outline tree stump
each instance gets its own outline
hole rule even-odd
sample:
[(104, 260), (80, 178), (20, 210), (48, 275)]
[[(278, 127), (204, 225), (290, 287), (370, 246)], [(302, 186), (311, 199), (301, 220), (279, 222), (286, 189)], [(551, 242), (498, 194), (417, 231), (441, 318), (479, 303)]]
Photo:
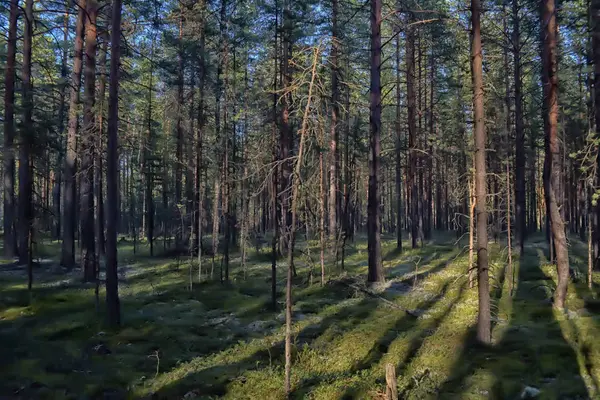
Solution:
[(388, 363), (385, 368), (386, 386), (386, 400), (398, 400), (397, 379), (394, 364)]

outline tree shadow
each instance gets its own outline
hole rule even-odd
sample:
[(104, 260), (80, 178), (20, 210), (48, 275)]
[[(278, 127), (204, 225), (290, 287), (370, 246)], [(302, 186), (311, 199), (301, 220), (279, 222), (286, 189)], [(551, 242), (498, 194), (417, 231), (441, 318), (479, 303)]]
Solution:
[[(299, 398), (304, 398), (309, 395), (311, 389), (321, 384), (335, 380), (340, 378), (340, 374), (344, 376), (350, 376), (372, 368), (387, 354), (391, 344), (398, 338), (399, 334), (415, 329), (419, 323), (419, 319), (414, 316), (403, 312), (395, 311), (398, 315), (391, 327), (381, 332), (380, 336), (376, 339), (364, 358), (354, 363), (349, 369), (342, 372), (338, 372), (325, 374), (314, 374), (302, 380), (292, 393), (292, 397)], [(450, 286), (450, 282), (446, 282), (438, 294), (419, 303), (418, 310), (421, 315), (426, 315), (446, 294)], [(410, 356), (415, 355), (428, 333), (421, 333), (418, 338), (411, 345)], [(342, 398), (351, 398), (356, 394), (357, 386), (348, 386)], [(433, 320), (428, 326), (427, 332), (437, 329), (443, 318), (441, 317)], [(452, 308), (459, 300), (459, 298), (448, 306), (448, 310)], [(444, 316), (448, 313), (443, 313)]]
[(555, 317), (549, 297), (548, 278), (542, 269), (540, 256), (527, 251), (522, 257), (519, 265), (517, 287), (512, 303), (508, 326), (497, 325), (492, 336), (499, 336), (497, 343), (489, 347), (477, 344), (475, 340), (475, 327), (471, 328), (468, 341), (461, 354), (454, 364), (451, 375), (440, 388), (438, 393), (443, 397), (451, 398), (464, 397), (470, 394), (502, 399), (518, 397), (526, 386), (534, 387), (544, 393), (551, 393), (560, 397), (581, 396), (588, 396), (587, 390), (580, 375), (576, 353), (564, 337), (561, 327)]
[[(153, 398), (165, 399), (183, 395), (189, 391), (201, 392), (203, 396), (222, 396), (227, 394), (227, 386), (246, 372), (252, 370), (258, 370), (263, 368), (278, 369), (284, 364), (284, 341), (280, 338), (275, 340), (266, 348), (261, 349), (238, 361), (230, 363), (223, 363), (206, 368), (201, 368), (176, 379), (161, 387), (154, 393)], [(365, 298), (357, 302), (352, 302), (324, 318), (301, 329), (293, 338), (294, 344), (291, 358), (295, 359), (301, 346), (308, 345), (340, 321), (346, 322), (340, 326), (336, 326), (336, 333), (343, 333), (370, 315), (377, 306), (377, 302), (373, 299)], [(224, 350), (225, 354), (229, 350)]]

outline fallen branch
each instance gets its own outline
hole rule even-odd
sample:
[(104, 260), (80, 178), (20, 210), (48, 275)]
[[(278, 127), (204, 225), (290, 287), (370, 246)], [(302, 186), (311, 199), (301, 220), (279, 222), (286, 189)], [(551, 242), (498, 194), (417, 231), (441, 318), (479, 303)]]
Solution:
[(329, 284), (333, 283), (338, 282), (350, 288), (364, 293), (383, 302), (385, 304), (391, 307), (402, 311), (416, 318), (420, 315), (418, 311), (414, 310), (410, 310), (402, 307), (391, 301), (381, 296), (365, 287), (362, 286), (357, 283), (349, 283), (342, 280), (337, 280), (333, 281), (328, 281)]

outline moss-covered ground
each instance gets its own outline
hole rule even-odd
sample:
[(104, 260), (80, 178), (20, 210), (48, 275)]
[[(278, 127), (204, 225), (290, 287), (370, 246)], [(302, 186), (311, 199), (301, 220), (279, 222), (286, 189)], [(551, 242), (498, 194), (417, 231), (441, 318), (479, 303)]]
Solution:
[[(451, 237), (441, 235), (421, 248), (397, 253), (392, 237), (383, 246), (387, 285), (377, 298), (349, 287), (346, 283), (365, 279), (367, 260), (366, 242), (362, 239), (349, 246), (345, 272), (328, 262), (328, 282), (322, 287), (316, 270), (311, 285), (307, 276), (311, 268), (306, 243), (299, 243), (298, 278), (294, 281), (293, 398), (324, 399), (383, 398), (385, 364), (395, 364), (401, 399), (447, 398), (452, 399), (516, 399), (529, 392), (543, 399), (573, 399), (600, 398), (600, 304), (597, 287), (589, 291), (585, 281), (586, 247), (574, 241), (571, 246), (572, 281), (569, 290), (567, 313), (552, 311), (551, 298), (556, 269), (546, 261), (547, 248), (542, 236), (531, 238), (523, 255), (514, 254), (514, 277), (506, 276), (506, 250), (501, 243), (491, 245), (490, 263), (493, 304), (493, 346), (483, 348), (473, 341), (477, 310), (477, 289), (469, 289), (466, 276), (468, 255), (462, 243), (456, 244)], [(99, 310), (95, 306), (94, 287), (79, 282), (80, 271), (65, 272), (48, 266), (59, 253), (57, 243), (48, 243), (39, 252), (49, 258), (36, 265), (34, 291), (28, 293), (24, 270), (7, 263), (0, 266), (0, 395), (12, 398), (186, 398), (283, 399), (283, 303), (276, 312), (270, 309), (270, 264), (265, 254), (251, 254), (247, 271), (240, 269), (239, 254), (233, 257), (230, 284), (221, 284), (217, 279), (198, 282), (196, 264), (192, 265), (193, 289), (189, 288), (190, 264), (188, 259), (149, 258), (143, 247), (134, 256), (128, 243), (120, 246), (120, 291), (124, 325), (118, 330), (109, 330), (104, 323), (103, 290)], [(282, 301), (285, 263), (281, 260), (277, 283)], [(205, 273), (211, 269), (210, 258), (203, 261)], [(317, 248), (311, 248), (312, 259), (317, 260)], [(214, 277), (220, 275), (217, 261)], [(513, 280), (512, 297), (508, 285)]]

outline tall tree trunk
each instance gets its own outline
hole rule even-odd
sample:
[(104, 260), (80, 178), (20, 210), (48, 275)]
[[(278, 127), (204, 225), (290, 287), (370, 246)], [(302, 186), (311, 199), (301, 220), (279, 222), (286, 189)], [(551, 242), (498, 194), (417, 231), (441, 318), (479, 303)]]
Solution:
[(112, 15), (110, 78), (108, 114), (108, 127), (107, 166), (107, 232), (106, 255), (107, 259), (106, 274), (106, 300), (109, 324), (115, 326), (120, 325), (120, 305), (118, 293), (117, 254), (117, 229), (119, 208), (118, 197), (118, 102), (119, 80), (120, 48), (121, 20), (121, 0), (113, 0)]
[(147, 100), (148, 104), (146, 125), (146, 136), (144, 152), (143, 171), (143, 175), (145, 186), (144, 190), (145, 220), (146, 235), (149, 245), (150, 256), (154, 256), (154, 222), (155, 206), (153, 197), (154, 179), (154, 171), (152, 157), (154, 153), (153, 123), (152, 119), (153, 107), (152, 109), (153, 91), (154, 86), (153, 79), (154, 75), (153, 64), (153, 60), (155, 41), (154, 33), (152, 33), (150, 55), (150, 63), (148, 91), (148, 96)]
[[(397, 25), (395, 30), (396, 38), (396, 47), (395, 51), (396, 61), (396, 98), (395, 131), (396, 129), (395, 142), (396, 155), (395, 162), (395, 185), (396, 207), (396, 247), (400, 253), (402, 250), (402, 173), (401, 162), (402, 140), (402, 136), (401, 132), (402, 128), (401, 113), (401, 89), (400, 56), (400, 18), (394, 21)], [(401, 7), (399, 1), (396, 9), (399, 14)]]
[[(514, 69), (515, 125), (515, 196), (516, 218), (516, 229), (519, 241), (520, 253), (523, 254), (524, 250), (524, 245), (527, 232), (526, 219), (526, 199), (525, 176), (526, 171), (525, 164), (525, 139), (523, 117), (522, 92), (521, 67), (520, 54), (521, 49), (520, 38), (519, 0), (512, 0), (512, 12), (513, 32), (512, 41), (513, 47)], [(535, 208), (535, 203), (529, 206)]]
[(67, 93), (68, 81), (67, 83), (68, 65), (68, 46), (69, 24), (69, 10), (72, 2), (68, 0), (65, 4), (63, 43), (63, 49), (61, 63), (61, 77), (62, 83), (60, 89), (59, 127), (60, 138), (59, 143), (60, 148), (57, 154), (57, 165), (53, 193), (53, 200), (55, 220), (53, 234), (53, 238), (57, 240), (61, 238), (62, 228), (62, 209), (61, 205), (62, 193), (62, 181), (64, 165), (64, 160), (63, 141), (62, 136), (65, 132), (65, 124)]
[(3, 238), (4, 250), (4, 256), (8, 258), (15, 257), (17, 249), (15, 231), (15, 161), (15, 150), (13, 145), (15, 133), (14, 111), (15, 105), (15, 68), (17, 33), (17, 23), (19, 11), (19, 0), (10, 0), (9, 26), (7, 43), (7, 47), (4, 88), (4, 147), (3, 152), (4, 160), (3, 171), (4, 203), (3, 214), (4, 232)]
[(98, 4), (96, 0), (88, 0), (86, 6), (85, 53), (86, 59), (84, 73), (85, 82), (84, 89), (84, 111), (82, 135), (82, 144), (80, 153), (81, 163), (81, 208), (82, 248), (82, 261), (85, 281), (90, 282), (95, 280), (96, 253), (94, 235), (94, 150), (96, 138), (95, 113), (96, 69), (97, 30), (96, 23), (98, 8)]
[(222, 116), (223, 120), (222, 140), (223, 158), (222, 187), (222, 201), (224, 225), (224, 255), (223, 264), (225, 276), (224, 275), (225, 282), (229, 282), (229, 258), (231, 228), (231, 210), (229, 173), (230, 168), (230, 164), (229, 160), (230, 156), (230, 142), (228, 124), (228, 102), (229, 98), (228, 93), (229, 67), (228, 61), (229, 53), (227, 36), (228, 32), (227, 11), (227, 0), (221, 0), (220, 19), (220, 38), (221, 54), (219, 58), (220, 66), (220, 70), (224, 76), (221, 84), (219, 96), (223, 96)]
[(488, 245), (486, 200), (487, 196), (486, 173), (486, 155), (485, 151), (486, 139), (484, 112), (484, 94), (482, 65), (481, 28), (480, 22), (481, 6), (479, 0), (471, 0), (472, 22), (472, 43), (471, 47), (472, 57), (473, 98), (474, 120), (475, 158), (476, 218), (477, 242), (477, 267), (479, 308), (477, 330), (477, 337), (480, 342), (487, 344), (491, 342), (490, 296), (488, 270), (488, 256), (487, 245)]
[(288, 245), (291, 220), (290, 206), (289, 202), (291, 184), (292, 164), (290, 159), (293, 145), (293, 138), (289, 119), (291, 103), (291, 93), (288, 92), (291, 84), (291, 73), (290, 62), (292, 55), (292, 42), (293, 24), (290, 0), (284, 0), (282, 26), (282, 35), (281, 86), (283, 93), (281, 100), (280, 135), (280, 145), (281, 179), (281, 189), (279, 193), (280, 199), (282, 224), (280, 245), (282, 249), (286, 249)]
[(96, 221), (95, 226), (98, 257), (98, 263), (105, 254), (104, 216), (103, 185), (103, 161), (105, 149), (104, 148), (104, 117), (106, 84), (106, 59), (108, 48), (108, 43), (109, 37), (108, 32), (103, 32), (101, 36), (103, 41), (99, 59), (99, 74), (98, 97), (99, 101), (98, 110), (98, 130), (95, 153), (96, 160), (94, 183), (96, 207)]
[(271, 246), (271, 306), (273, 311), (277, 310), (276, 275), (277, 260), (280, 231), (279, 232), (280, 219), (279, 184), (279, 176), (277, 166), (279, 162), (280, 150), (278, 147), (277, 133), (278, 129), (278, 117), (277, 108), (278, 98), (277, 91), (278, 87), (279, 45), (278, 37), (279, 27), (279, 18), (278, 1), (275, 0), (274, 40), (273, 90), (272, 109), (272, 135), (271, 139), (272, 145), (272, 155), (273, 165), (271, 171), (271, 217), (273, 228), (273, 234)]
[(286, 318), (285, 341), (285, 390), (288, 398), (291, 390), (291, 339), (292, 317), (292, 284), (294, 265), (294, 251), (296, 235), (297, 215), (301, 174), (303, 158), (303, 153), (306, 139), (308, 126), (309, 114), (311, 107), (313, 89), (317, 73), (318, 61), (321, 50), (317, 47), (313, 51), (311, 80), (309, 84), (307, 102), (305, 108), (300, 131), (300, 139), (296, 161), (292, 178), (291, 211), (291, 226), (287, 256), (288, 260), (288, 266), (286, 290)]
[(22, 78), (22, 97), (23, 121), (19, 152), (19, 217), (18, 224), (19, 246), (19, 263), (28, 265), (28, 289), (31, 290), (32, 286), (31, 239), (33, 217), (32, 208), (33, 177), (32, 172), (32, 150), (34, 137), (33, 116), (33, 89), (31, 80), (32, 60), (32, 44), (34, 19), (33, 12), (33, 0), (26, 0), (25, 4), (23, 44)]
[(557, 132), (558, 126), (558, 85), (557, 62), (557, 35), (558, 29), (556, 19), (556, 12), (554, 0), (544, 0), (542, 4), (541, 19), (541, 28), (543, 41), (542, 46), (542, 83), (544, 91), (543, 113), (545, 137), (544, 186), (545, 197), (548, 211), (555, 252), (558, 276), (558, 280), (554, 298), (554, 307), (558, 309), (564, 309), (569, 277), (569, 266), (567, 242), (563, 219), (560, 211), (562, 195), (559, 190), (561, 172), (560, 167), (560, 146)]
[(331, 99), (332, 103), (331, 118), (330, 149), (329, 192), (329, 223), (330, 237), (333, 241), (333, 245), (337, 247), (337, 213), (338, 177), (339, 155), (338, 149), (339, 135), (338, 119), (339, 115), (339, 103), (340, 99), (339, 90), (339, 49), (338, 0), (332, 0), (332, 40), (331, 59), (332, 69), (331, 84), (332, 94)]
[[(184, 63), (183, 30), (184, 19), (183, 14), (183, 3), (180, 3), (179, 29), (178, 44), (178, 57), (177, 80), (177, 106), (175, 140), (176, 141), (175, 184), (175, 209), (177, 221), (181, 222), (182, 208), (182, 172), (183, 158), (183, 126), (182, 119), (184, 96)], [(182, 245), (182, 233), (181, 228), (177, 228), (175, 238), (175, 248), (179, 251)]]
[(199, 56), (199, 100), (197, 118), (196, 147), (196, 168), (195, 191), (197, 209), (195, 227), (195, 238), (194, 242), (197, 244), (198, 258), (198, 266), (199, 282), (202, 278), (202, 227), (204, 212), (202, 189), (203, 151), (204, 115), (204, 97), (206, 70), (204, 53), (205, 51), (205, 5), (203, 0), (201, 7), (201, 26)]
[(371, 11), (370, 24), (371, 28), (370, 61), (370, 147), (368, 199), (368, 282), (384, 282), (384, 275), (381, 256), (381, 218), (380, 203), (381, 197), (378, 185), (380, 171), (381, 135), (381, 26), (382, 19), (381, 12), (382, 0), (371, 0)]
[(75, 266), (75, 249), (76, 215), (77, 200), (76, 196), (77, 180), (76, 176), (77, 168), (77, 145), (79, 122), (79, 110), (81, 81), (83, 61), (83, 48), (84, 42), (83, 38), (86, 16), (86, 0), (80, 0), (75, 32), (75, 36), (73, 66), (71, 77), (71, 88), (69, 110), (65, 165), (65, 186), (63, 202), (63, 240), (62, 247), (61, 264), (69, 269)]
[[(408, 196), (410, 199), (410, 214), (411, 239), (412, 249), (417, 248), (417, 242), (419, 230), (418, 223), (418, 193), (416, 175), (417, 154), (416, 153), (416, 113), (415, 72), (415, 57), (414, 28), (408, 26), (406, 33), (406, 67), (408, 126), (409, 141), (408, 146), (409, 156), (408, 154), (407, 191), (411, 194)], [(411, 18), (408, 19), (410, 24)]]

